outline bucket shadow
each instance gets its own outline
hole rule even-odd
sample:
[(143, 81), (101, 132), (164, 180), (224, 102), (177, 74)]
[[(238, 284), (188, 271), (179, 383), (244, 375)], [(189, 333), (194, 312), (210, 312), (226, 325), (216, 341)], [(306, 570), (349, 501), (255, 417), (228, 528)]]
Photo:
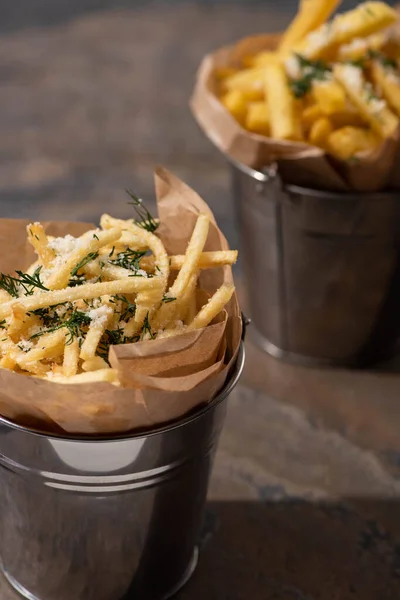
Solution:
[(208, 505), (203, 533), (202, 547), (198, 569), (190, 582), (177, 596), (178, 600), (281, 600), (393, 600), (400, 598), (400, 501), (378, 500), (344, 500), (337, 503), (296, 500), (275, 502), (213, 502)]

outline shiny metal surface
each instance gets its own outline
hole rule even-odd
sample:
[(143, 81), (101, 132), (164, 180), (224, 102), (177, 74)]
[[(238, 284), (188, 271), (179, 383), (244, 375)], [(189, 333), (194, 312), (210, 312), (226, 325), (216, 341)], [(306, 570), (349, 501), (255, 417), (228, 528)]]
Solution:
[(4, 419), (0, 420), (0, 546), (1, 566), (10, 583), (30, 600), (119, 600), (124, 597), (145, 600), (165, 600), (182, 586), (196, 567), (196, 548), (211, 467), (226, 410), (226, 399), (238, 380), (244, 365), (244, 350), (242, 346), (236, 365), (226, 386), (210, 404), (178, 423), (151, 433), (108, 439), (54, 437), (16, 426)]
[(292, 186), (283, 186), (275, 168), (261, 173), (240, 165), (232, 164), (233, 191), (241, 241), (240, 255), (243, 263), (254, 340), (263, 349), (274, 356), (306, 364), (324, 364), (357, 366), (370, 363), (393, 352), (400, 333), (400, 262), (399, 257), (400, 235), (400, 198), (397, 192), (366, 194), (349, 193), (343, 194), (324, 192)]

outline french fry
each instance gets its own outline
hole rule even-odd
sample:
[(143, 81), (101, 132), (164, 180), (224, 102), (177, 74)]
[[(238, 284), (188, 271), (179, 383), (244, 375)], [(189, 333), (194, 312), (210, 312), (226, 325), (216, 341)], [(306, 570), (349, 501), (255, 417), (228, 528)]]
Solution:
[[(229, 251), (224, 251), (202, 252), (199, 259), (198, 268), (202, 270), (214, 268), (226, 265), (232, 265), (236, 263), (238, 254), (237, 251), (227, 250)], [(182, 267), (185, 259), (185, 255), (173, 255), (169, 257), (170, 267), (172, 271), (180, 270)], [(140, 266), (147, 270), (154, 270), (154, 258), (145, 256), (141, 259)]]
[(234, 118), (242, 125), (244, 125), (246, 119), (247, 109), (247, 102), (245, 96), (242, 91), (238, 90), (233, 90), (228, 92), (221, 98), (221, 102)]
[(269, 113), (268, 108), (266, 102), (262, 101), (260, 102), (253, 102), (248, 104), (247, 112), (245, 120), (245, 125), (246, 129), (252, 132), (257, 133), (263, 135), (268, 135), (270, 130)]
[(163, 284), (156, 278), (148, 279), (140, 277), (134, 277), (114, 281), (97, 283), (90, 283), (71, 288), (39, 293), (32, 296), (23, 297), (0, 305), (0, 317), (3, 318), (13, 313), (18, 316), (37, 309), (67, 302), (71, 302), (76, 300), (97, 298), (106, 295), (112, 295), (138, 292), (145, 289), (153, 289)]
[(399, 121), (396, 115), (389, 109), (385, 100), (378, 97), (370, 84), (366, 81), (362, 71), (359, 67), (348, 64), (337, 64), (334, 68), (334, 76), (343, 86), (351, 100), (358, 109), (362, 116), (376, 133), (384, 138), (392, 136), (398, 127)]
[(77, 374), (78, 369), (79, 355), (79, 343), (77, 338), (74, 338), (69, 344), (65, 345), (63, 363), (62, 374), (66, 377), (71, 377)]
[(278, 51), (283, 54), (291, 50), (293, 46), (299, 42), (310, 32), (314, 30), (324, 23), (336, 9), (342, 0), (301, 0), (299, 10), (296, 16), (282, 37)]
[(270, 125), (272, 137), (279, 140), (287, 140), (300, 141), (302, 138), (300, 119), (297, 112), (295, 100), (289, 88), (284, 66), (281, 62), (275, 61), (265, 66), (265, 81), (267, 104), (270, 117)]
[(376, 88), (380, 89), (383, 97), (396, 114), (398, 116), (400, 116), (400, 78), (397, 72), (392, 68), (384, 66), (380, 60), (373, 60), (371, 67), (371, 76)]
[(117, 227), (106, 231), (89, 231), (80, 238), (80, 242), (76, 250), (72, 252), (69, 256), (62, 258), (59, 264), (57, 259), (53, 262), (54, 267), (50, 275), (45, 281), (46, 287), (51, 290), (59, 290), (67, 286), (71, 277), (71, 273), (79, 264), (84, 259), (92, 253), (94, 254), (103, 246), (118, 240), (121, 234), (121, 230)]
[[(204, 214), (200, 214), (198, 218), (186, 251), (184, 262), (175, 281), (166, 295), (167, 298), (173, 298), (177, 299), (181, 297), (193, 274), (197, 271), (199, 259), (207, 239), (210, 223), (208, 215)], [(164, 302), (154, 317), (154, 324), (157, 329), (162, 329), (167, 325), (175, 308), (171, 307), (172, 302)]]
[(240, 71), (233, 75), (224, 79), (221, 86), (222, 93), (226, 93), (232, 91), (238, 91), (250, 93), (254, 90), (263, 91), (263, 85), (264, 75), (263, 66)]
[(385, 43), (385, 37), (383, 33), (377, 33), (377, 34), (364, 38), (355, 38), (348, 43), (339, 47), (337, 53), (337, 59), (342, 62), (356, 61), (365, 59), (365, 56), (371, 51), (379, 51)]
[(384, 29), (396, 22), (397, 18), (396, 11), (386, 4), (378, 1), (371, 1), (362, 3), (352, 10), (337, 16), (328, 24), (325, 23), (318, 28), (307, 35), (300, 43), (295, 45), (293, 51), (310, 59), (323, 58), (330, 54), (328, 52), (342, 44), (346, 44), (355, 38), (364, 38)]
[(49, 247), (48, 239), (43, 227), (40, 223), (35, 222), (27, 226), (28, 240), (34, 248), (43, 266), (48, 267), (55, 258), (55, 254), (53, 250)]
[(320, 108), (322, 113), (327, 116), (331, 116), (332, 114), (345, 111), (348, 102), (345, 91), (341, 85), (333, 79), (323, 81), (314, 81), (312, 91), (315, 101)]
[(92, 383), (99, 382), (105, 382), (117, 384), (118, 382), (118, 374), (116, 370), (109, 368), (85, 372), (69, 377), (62, 376), (55, 373), (51, 378), (52, 381), (56, 383), (69, 384)]
[(321, 147), (324, 147), (330, 134), (332, 133), (333, 129), (332, 123), (330, 121), (327, 117), (323, 117), (314, 122), (314, 123), (311, 127), (309, 134), (309, 142), (314, 145)]
[(324, 116), (324, 114), (321, 109), (321, 108), (318, 104), (314, 104), (307, 107), (302, 111), (301, 118), (302, 123), (304, 131), (308, 132), (309, 130), (316, 121)]
[(221, 311), (229, 301), (233, 294), (235, 289), (233, 285), (225, 284), (219, 288), (206, 304), (202, 308), (190, 324), (189, 324), (187, 329), (198, 329), (207, 326)]
[(381, 142), (381, 138), (369, 129), (363, 129), (361, 128), (348, 126), (337, 130), (331, 133), (328, 137), (326, 145), (328, 150), (337, 157), (345, 161), (356, 157), (359, 153), (368, 151), (369, 152), (373, 151)]
[(98, 356), (93, 357), (93, 358), (82, 363), (82, 367), (83, 371), (87, 372), (92, 371), (96, 371), (110, 368), (104, 359), (99, 356)]
[(94, 358), (98, 345), (108, 325), (113, 313), (111, 306), (104, 305), (97, 310), (97, 312), (101, 311), (101, 314), (96, 315), (90, 324), (84, 341), (82, 344), (80, 352), (80, 360), (89, 361)]

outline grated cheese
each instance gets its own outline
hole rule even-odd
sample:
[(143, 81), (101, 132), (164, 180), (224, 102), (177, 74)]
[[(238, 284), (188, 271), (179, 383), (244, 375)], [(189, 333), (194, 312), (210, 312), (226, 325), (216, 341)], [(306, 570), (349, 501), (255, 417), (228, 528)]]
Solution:
[(91, 320), (91, 324), (95, 327), (102, 327), (107, 321), (109, 317), (110, 313), (112, 309), (108, 305), (103, 305), (98, 308), (93, 309), (89, 310), (86, 314)]
[(32, 349), (34, 345), (32, 341), (22, 339), (18, 342), (17, 346), (25, 352), (27, 352)]
[(345, 82), (348, 87), (356, 93), (359, 94), (363, 91), (363, 81), (362, 70), (358, 67), (354, 65), (346, 64), (341, 66), (341, 76)]
[(301, 77), (301, 70), (298, 58), (294, 55), (292, 55), (284, 62), (286, 72), (289, 77), (293, 79), (296, 79)]

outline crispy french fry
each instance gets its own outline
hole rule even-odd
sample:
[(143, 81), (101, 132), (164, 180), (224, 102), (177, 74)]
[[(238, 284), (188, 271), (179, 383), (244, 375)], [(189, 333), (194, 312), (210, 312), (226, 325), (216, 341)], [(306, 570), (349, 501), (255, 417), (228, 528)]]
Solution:
[(13, 313), (18, 316), (30, 311), (66, 302), (69, 302), (81, 299), (88, 299), (100, 297), (106, 295), (111, 295), (140, 292), (141, 290), (152, 289), (162, 286), (162, 282), (157, 278), (148, 279), (141, 277), (133, 277), (125, 279), (107, 282), (85, 284), (71, 288), (39, 293), (32, 296), (22, 297), (0, 305), (0, 315), (2, 319)]
[(245, 120), (245, 125), (246, 129), (252, 132), (257, 133), (263, 135), (268, 135), (270, 130), (269, 114), (268, 107), (265, 101), (259, 102), (253, 102), (248, 104), (247, 112)]
[(77, 338), (74, 338), (71, 342), (65, 346), (63, 362), (62, 373), (65, 377), (70, 377), (76, 375), (78, 370), (79, 352), (79, 342)]
[(329, 116), (335, 113), (346, 111), (347, 102), (346, 93), (342, 86), (336, 81), (331, 79), (324, 81), (314, 81), (312, 92), (315, 100), (324, 115)]
[(80, 354), (80, 358), (84, 361), (89, 361), (94, 358), (99, 343), (108, 325), (113, 313), (111, 306), (104, 305), (101, 307), (93, 311), (93, 314), (97, 312), (89, 326), (89, 328), (84, 341), (81, 347)]
[(68, 285), (73, 269), (76, 268), (83, 259), (91, 254), (95, 254), (102, 246), (109, 244), (119, 239), (121, 235), (121, 229), (117, 227), (104, 231), (90, 231), (84, 234), (80, 239), (80, 243), (77, 248), (68, 256), (62, 257), (60, 265), (56, 258), (53, 264), (54, 266), (50, 275), (45, 281), (46, 287), (51, 290), (60, 290)]
[(295, 100), (289, 88), (285, 70), (282, 63), (275, 61), (265, 66), (265, 83), (267, 103), (270, 117), (271, 136), (279, 140), (289, 140), (298, 141), (302, 139), (300, 119), (297, 113)]
[(118, 374), (116, 370), (109, 368), (85, 372), (69, 377), (65, 377), (57, 374), (51, 374), (51, 380), (56, 383), (69, 384), (91, 383), (102, 382), (106, 382), (111, 383), (118, 384)]
[(400, 116), (400, 78), (398, 73), (393, 69), (389, 67), (385, 67), (380, 60), (372, 60), (371, 71), (372, 79), (376, 88), (381, 90), (382, 95), (389, 105), (398, 116)]
[(383, 137), (389, 137), (393, 135), (399, 125), (399, 120), (395, 114), (389, 109), (385, 100), (377, 96), (371, 84), (366, 81), (362, 71), (359, 67), (348, 64), (337, 64), (334, 68), (334, 75), (336, 79), (343, 86), (353, 103), (358, 109), (362, 116), (376, 133)]
[(96, 356), (91, 359), (84, 362), (83, 361), (82, 367), (83, 371), (87, 372), (92, 371), (96, 371), (110, 368), (104, 359), (99, 356)]
[[(198, 218), (187, 249), (184, 262), (175, 281), (166, 295), (168, 297), (178, 299), (184, 294), (185, 289), (188, 284), (191, 277), (197, 271), (199, 259), (207, 239), (210, 221), (208, 215), (204, 214), (200, 214)], [(175, 309), (170, 305), (174, 302), (164, 302), (154, 317), (154, 326), (158, 329), (164, 328), (169, 322)]]
[(322, 117), (315, 122), (312, 126), (309, 133), (309, 142), (313, 145), (321, 147), (325, 147), (328, 137), (332, 133), (333, 129), (332, 123), (330, 121), (327, 117)]
[(370, 151), (374, 150), (381, 142), (381, 138), (369, 129), (363, 129), (349, 126), (336, 130), (329, 135), (326, 143), (327, 149), (334, 155), (343, 160), (347, 160), (351, 159), (361, 152)]
[(291, 50), (294, 45), (299, 42), (310, 32), (317, 28), (327, 20), (336, 9), (342, 0), (301, 0), (298, 13), (282, 37), (279, 47), (279, 52), (284, 53)]
[(246, 119), (247, 109), (247, 102), (244, 94), (239, 90), (233, 90), (228, 92), (221, 98), (221, 102), (234, 118), (242, 125), (244, 125)]
[(385, 37), (383, 33), (378, 33), (365, 38), (355, 38), (348, 43), (339, 47), (337, 53), (337, 59), (342, 62), (363, 60), (369, 51), (378, 51), (385, 44)]
[[(222, 251), (202, 252), (199, 259), (198, 268), (202, 270), (214, 268), (226, 265), (232, 265), (236, 263), (238, 254), (237, 251), (227, 250), (229, 251)], [(185, 259), (185, 255), (173, 255), (169, 257), (170, 267), (172, 271), (181, 269)], [(141, 268), (153, 271), (154, 269), (154, 258), (145, 256), (142, 259), (140, 263)]]
[(223, 80), (221, 90), (224, 93), (231, 91), (251, 92), (253, 90), (263, 91), (263, 80), (264, 76), (263, 67), (254, 68), (242, 70), (231, 76)]
[(34, 248), (43, 266), (48, 267), (55, 258), (55, 254), (53, 250), (49, 247), (48, 239), (43, 227), (40, 223), (35, 222), (27, 226), (28, 240)]
[(193, 320), (188, 326), (189, 330), (205, 327), (217, 316), (229, 301), (233, 294), (235, 289), (233, 285), (225, 284), (219, 288), (206, 304), (202, 308)]
[(293, 51), (302, 55), (310, 59), (323, 58), (327, 56), (331, 50), (340, 45), (345, 44), (356, 38), (364, 38), (384, 29), (397, 21), (397, 16), (396, 11), (386, 4), (378, 1), (369, 1), (361, 4), (352, 10), (337, 16), (328, 24), (324, 24), (314, 31), (308, 34), (300, 43), (295, 45)]
[(317, 104), (313, 104), (313, 105), (306, 107), (303, 111), (301, 115), (301, 119), (303, 128), (307, 133), (314, 123), (319, 119), (324, 116), (320, 106)]

